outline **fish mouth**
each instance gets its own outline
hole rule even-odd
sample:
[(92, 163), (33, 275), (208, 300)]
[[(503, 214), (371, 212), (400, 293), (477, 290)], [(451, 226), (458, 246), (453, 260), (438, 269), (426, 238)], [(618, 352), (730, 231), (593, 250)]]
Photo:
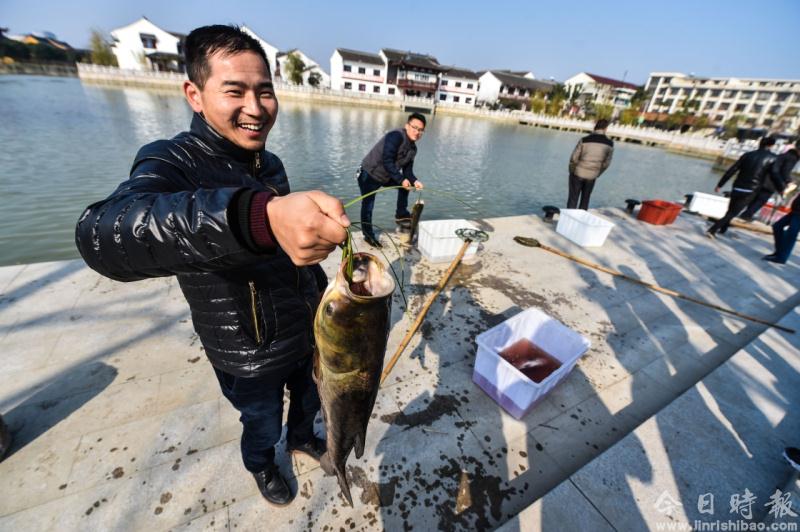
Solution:
[(353, 273), (349, 282), (344, 272), (345, 262), (340, 266), (340, 273), (351, 296), (364, 298), (379, 298), (388, 296), (394, 291), (395, 282), (391, 275), (386, 271), (386, 266), (379, 261), (376, 256), (361, 252), (353, 255)]

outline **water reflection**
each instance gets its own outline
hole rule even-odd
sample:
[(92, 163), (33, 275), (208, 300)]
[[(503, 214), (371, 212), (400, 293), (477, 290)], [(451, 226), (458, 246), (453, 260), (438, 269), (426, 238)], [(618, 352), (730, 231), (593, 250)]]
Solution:
[[(17, 76), (0, 76), (0, 239), (0, 265), (77, 257), (73, 242), (74, 224), (83, 207), (108, 195), (128, 174), (135, 152), (144, 144), (160, 138), (168, 138), (188, 127), (192, 112), (180, 92), (83, 85), (76, 79)], [(478, 207), (483, 217), (538, 213), (543, 204), (563, 205), (566, 201), (568, 157), (580, 135), (462, 117), (430, 116), (428, 126), (420, 144), (415, 171), (430, 189), (442, 190)], [(280, 115), (267, 146), (284, 160), (294, 190), (321, 189), (346, 201), (359, 195), (354, 173), (366, 153), (383, 134), (404, 124), (406, 112), (355, 107), (319, 105), (282, 100)], [(634, 145), (618, 144), (610, 170), (600, 178), (592, 199), (592, 206), (622, 205), (625, 197), (680, 199), (685, 192), (712, 190), (717, 178), (710, 170), (710, 162)], [(427, 192), (425, 218), (476, 218), (460, 203), (434, 194)], [(391, 228), (395, 195), (388, 192), (377, 197), (374, 223)], [(358, 206), (349, 212), (357, 220)], [(46, 212), (47, 216), (30, 216), (36, 212)]]

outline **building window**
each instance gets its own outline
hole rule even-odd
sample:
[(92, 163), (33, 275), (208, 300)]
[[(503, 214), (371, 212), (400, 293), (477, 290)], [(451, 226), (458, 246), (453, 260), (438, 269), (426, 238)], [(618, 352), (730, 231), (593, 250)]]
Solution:
[(359, 91), (364, 92), (366, 91), (366, 84), (359, 84), (358, 89)]
[(746, 104), (737, 104), (735, 108), (736, 113), (737, 112), (741, 112), (745, 110)]
[(351, 90), (352, 88), (352, 83), (350, 82), (345, 82), (344, 85), (344, 89), (347, 90)]
[(448, 80), (442, 79), (440, 83), (441, 86), (447, 86), (448, 84)]
[(779, 105), (774, 105), (770, 108), (769, 113), (769, 114), (776, 115), (778, 115), (780, 111), (781, 106)]
[(472, 102), (472, 98), (466, 98), (465, 101), (466, 104), (471, 104)]
[(741, 96), (742, 99), (748, 99), (752, 98), (753, 94), (754, 94), (753, 91), (743, 91), (740, 96)]
[(155, 49), (156, 47), (157, 40), (155, 36), (151, 34), (140, 34), (142, 44), (145, 49)]
[(715, 119), (718, 122), (722, 122), (724, 119), (724, 115), (717, 115)]
[(508, 90), (508, 94), (510, 95), (514, 95), (516, 91), (514, 87), (509, 87)]
[(373, 93), (380, 93), (380, 86), (376, 85), (374, 86), (373, 87)]
[(468, 83), (467, 85), (467, 89), (472, 89), (473, 87), (473, 83)]
[(373, 75), (376, 76), (380, 76), (380, 70), (378, 69), (373, 69)]
[(712, 90), (710, 94), (711, 97), (719, 97), (721, 93), (722, 92), (718, 89), (714, 89), (716, 90)]
[(352, 66), (350, 65), (345, 64), (343, 67), (344, 72), (351, 72), (352, 70)]
[(723, 98), (733, 98), (734, 94), (734, 91), (729, 90), (725, 91)]
[(391, 87), (389, 87), (388, 90), (388, 94), (390, 95), (394, 95), (395, 93), (395, 88)]
[(445, 94), (440, 94), (439, 96), (439, 100), (442, 101), (446, 101), (447, 99), (447, 95)]
[(720, 103), (719, 108), (720, 111), (724, 111), (728, 109), (730, 106), (731, 105), (727, 102), (722, 102), (724, 103)]
[(455, 103), (459, 103), (460, 101), (460, 97), (458, 96), (453, 96), (453, 100)]
[(456, 81), (455, 83), (455, 87), (460, 88), (462, 85), (463, 84), (459, 81)]
[(358, 69), (358, 73), (361, 74), (365, 74), (366, 72), (366, 71), (365, 67), (359, 67)]

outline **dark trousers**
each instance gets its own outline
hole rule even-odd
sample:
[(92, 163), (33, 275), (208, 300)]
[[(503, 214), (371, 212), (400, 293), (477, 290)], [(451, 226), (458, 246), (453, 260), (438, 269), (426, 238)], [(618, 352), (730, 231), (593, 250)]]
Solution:
[(785, 263), (790, 256), (797, 239), (798, 233), (800, 233), (800, 213), (790, 213), (780, 219), (772, 226), (775, 243), (775, 257), (777, 262)]
[[(578, 177), (573, 174), (569, 174), (569, 190), (567, 208), (571, 209), (579, 208), (587, 211), (589, 205), (589, 201), (596, 179), (593, 180), (585, 179)], [(578, 207), (579, 201), (580, 197), (580, 206)]]
[[(375, 238), (374, 229), (372, 223), (372, 216), (375, 200), (375, 194), (363, 199), (361, 203), (361, 219), (360, 217), (362, 232), (366, 235)], [(362, 195), (375, 191), (385, 185), (383, 185), (369, 176), (367, 172), (362, 170), (358, 179), (358, 184)], [(398, 189), (395, 217), (409, 217), (408, 204), (409, 191), (403, 188)], [(394, 186), (393, 182), (384, 186)]]
[(760, 190), (751, 201), (744, 211), (740, 216), (741, 218), (748, 219), (752, 219), (755, 215), (771, 197), (774, 193), (772, 191)]
[(754, 192), (741, 192), (733, 190), (731, 194), (728, 209), (724, 217), (715, 222), (708, 230), (709, 233), (714, 234), (718, 232), (723, 235), (727, 230), (732, 219), (741, 213), (755, 196)]
[(274, 447), (281, 437), (284, 391), (285, 386), (290, 391), (289, 410), (287, 425), (287, 445), (291, 447), (312, 441), (313, 435), (313, 421), (320, 408), (320, 402), (316, 386), (311, 375), (313, 364), (311, 355), (299, 363), (287, 373), (277, 377), (269, 375), (247, 378), (234, 376), (214, 368), (223, 394), (240, 413), (240, 420), (243, 426), (241, 442), (241, 452), (245, 468), (252, 473), (261, 471), (274, 462), (275, 453)]

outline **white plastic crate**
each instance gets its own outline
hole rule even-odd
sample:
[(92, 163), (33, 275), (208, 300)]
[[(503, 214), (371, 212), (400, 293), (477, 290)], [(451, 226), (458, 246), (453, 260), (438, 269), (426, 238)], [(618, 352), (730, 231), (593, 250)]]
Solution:
[[(565, 326), (538, 309), (532, 308), (519, 313), (502, 323), (477, 336), (478, 347), (472, 380), (510, 414), (519, 420), (525, 415), (551, 390), (559, 383), (566, 378), (577, 362), (590, 346), (589, 340)], [(521, 339), (527, 339), (561, 362), (561, 366), (539, 383), (533, 382), (498, 353)]]
[(698, 192), (694, 192), (692, 199), (687, 210), (706, 216), (720, 219), (726, 214), (729, 204), (729, 198), (722, 196)]
[[(455, 258), (462, 246), (464, 241), (454, 233), (461, 228), (478, 229), (475, 225), (463, 219), (454, 220), (437, 220), (423, 221), (419, 223), (418, 247), (424, 258), (430, 262), (450, 262)], [(476, 254), (479, 244), (475, 241), (467, 249), (463, 258), (466, 259)]]
[(610, 231), (616, 225), (604, 219), (581, 209), (561, 209), (556, 229), (557, 232), (577, 244), (584, 247), (597, 247), (602, 246)]

